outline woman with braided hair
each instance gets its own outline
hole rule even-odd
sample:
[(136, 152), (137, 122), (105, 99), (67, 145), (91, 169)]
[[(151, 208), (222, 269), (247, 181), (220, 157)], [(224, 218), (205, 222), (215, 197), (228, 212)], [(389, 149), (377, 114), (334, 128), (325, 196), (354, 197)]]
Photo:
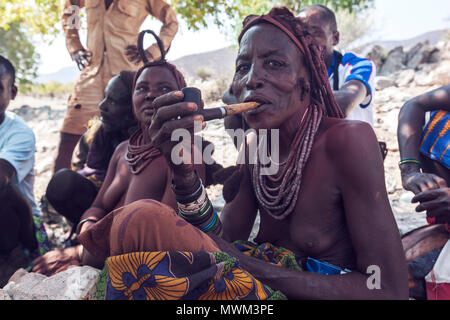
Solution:
[[(158, 96), (187, 87), (184, 77), (176, 67), (166, 61), (164, 51), (162, 50), (162, 58), (155, 62), (148, 62), (135, 74), (132, 93), (133, 111), (138, 127), (129, 139), (119, 144), (112, 155), (104, 181), (94, 201), (82, 215), (76, 226), (77, 234), (104, 219), (108, 222), (108, 214), (116, 209), (141, 199), (154, 199), (172, 208), (177, 208), (177, 203), (170, 189), (170, 170), (160, 152), (152, 144), (148, 136), (148, 127), (152, 120), (153, 112), (152, 103)], [(33, 271), (49, 275), (63, 270), (72, 264), (80, 264), (83, 252), (82, 244), (70, 248), (54, 250), (35, 260)], [(106, 256), (99, 258), (90, 256), (85, 252), (89, 264), (97, 267), (102, 266)], [(139, 46), (142, 50), (143, 35), (147, 32), (152, 33), (162, 48), (162, 44), (157, 36), (151, 31), (143, 31), (139, 38)], [(196, 170), (205, 183), (205, 170), (204, 165), (197, 165)], [(101, 230), (96, 232), (95, 238), (106, 240), (110, 236)], [(105, 225), (101, 223), (100, 228)]]
[[(225, 187), (227, 203), (219, 217), (207, 197), (199, 175), (191, 164), (179, 164), (172, 161), (171, 154), (176, 142), (170, 141), (171, 133), (178, 128), (191, 129), (196, 121), (203, 121), (196, 104), (183, 101), (183, 93), (178, 91), (165, 94), (154, 100), (153, 107), (157, 110), (148, 131), (152, 143), (163, 155), (171, 170), (172, 190), (178, 205), (178, 213), (158, 202), (136, 202), (121, 209), (111, 227), (110, 253), (115, 255), (107, 259), (107, 282), (106, 299), (252, 299), (279, 298), (283, 295), (289, 299), (408, 299), (406, 266), (399, 234), (389, 203), (385, 187), (382, 160), (375, 135), (369, 125), (361, 122), (344, 120), (332, 94), (321, 52), (300, 21), (286, 8), (273, 8), (268, 15), (247, 17), (239, 39), (239, 48), (231, 90), (237, 102), (258, 101), (259, 107), (242, 114), (251, 129), (279, 130), (279, 171), (273, 175), (262, 175), (265, 165), (245, 162), (228, 182)], [(129, 233), (124, 221), (136, 222), (137, 216), (148, 222), (134, 236)], [(96, 250), (92, 228), (81, 234), (89, 252)], [(247, 241), (259, 210), (261, 219), (259, 232), (253, 243)], [(253, 155), (243, 149), (243, 160)], [(168, 227), (176, 236), (163, 232)]]

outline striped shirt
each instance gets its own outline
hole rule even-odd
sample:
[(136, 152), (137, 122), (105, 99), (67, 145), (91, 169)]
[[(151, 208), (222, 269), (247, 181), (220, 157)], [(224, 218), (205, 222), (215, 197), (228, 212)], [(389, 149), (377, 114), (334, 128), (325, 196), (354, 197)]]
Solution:
[(450, 145), (450, 112), (442, 110), (434, 110), (431, 114), (430, 119), (426, 125), (424, 130), (420, 152), (425, 156), (437, 161), (450, 170), (450, 153), (449, 149)]
[[(363, 121), (369, 123), (373, 128), (373, 121), (372, 98), (375, 92), (375, 88), (374, 84), (376, 73), (376, 66), (371, 60), (360, 57), (354, 53), (349, 52), (344, 54), (338, 66), (336, 66), (337, 59), (339, 52), (335, 51), (332, 64), (328, 70), (328, 74), (331, 88), (334, 90), (339, 90), (347, 82), (354, 79), (363, 82), (370, 92), (366, 97), (363, 102), (350, 113), (346, 119)], [(335, 70), (337, 70), (338, 80), (338, 85), (335, 89)]]

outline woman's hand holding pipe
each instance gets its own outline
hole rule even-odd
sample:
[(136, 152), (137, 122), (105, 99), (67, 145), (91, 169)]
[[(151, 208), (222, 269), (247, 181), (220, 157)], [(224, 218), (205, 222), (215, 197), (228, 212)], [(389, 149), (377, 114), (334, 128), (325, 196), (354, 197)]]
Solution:
[[(201, 123), (201, 127), (204, 128), (203, 116), (196, 113), (198, 109), (202, 107), (192, 102), (183, 102), (184, 94), (180, 91), (173, 91), (157, 98), (153, 103), (156, 111), (153, 116), (152, 121), (148, 130), (150, 138), (153, 144), (164, 156), (169, 166), (172, 170), (174, 182), (179, 188), (186, 184), (190, 185), (190, 182), (184, 180), (193, 180), (195, 175), (194, 168), (193, 154), (194, 128), (194, 121)], [(172, 136), (178, 128), (180, 134), (174, 137), (182, 136), (181, 140), (172, 141)], [(184, 159), (181, 163), (180, 159)]]

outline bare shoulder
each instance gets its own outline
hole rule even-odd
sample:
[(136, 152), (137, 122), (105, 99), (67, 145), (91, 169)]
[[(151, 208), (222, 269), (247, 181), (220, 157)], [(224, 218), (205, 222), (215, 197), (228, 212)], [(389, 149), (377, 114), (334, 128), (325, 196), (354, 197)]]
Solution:
[(375, 133), (372, 128), (368, 123), (361, 121), (350, 120), (331, 118), (324, 118), (322, 126), (321, 124), (322, 137), (326, 139), (326, 148), (328, 155), (336, 159), (336, 158), (345, 157), (349, 154), (354, 154), (355, 152), (364, 153), (371, 150), (376, 150), (379, 154), (377, 139)]
[(117, 163), (123, 157), (127, 151), (128, 150), (129, 140), (124, 140), (126, 141), (121, 142), (116, 148), (113, 154), (111, 159), (111, 163), (113, 162)]
[(114, 154), (122, 155), (126, 153), (124, 152), (127, 152), (129, 143), (129, 140), (126, 140), (122, 142), (116, 147)]

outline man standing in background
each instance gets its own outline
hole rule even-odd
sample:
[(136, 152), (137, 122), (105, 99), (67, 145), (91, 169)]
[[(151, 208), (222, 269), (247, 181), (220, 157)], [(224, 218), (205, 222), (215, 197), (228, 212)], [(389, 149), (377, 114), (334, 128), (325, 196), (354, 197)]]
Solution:
[[(81, 136), (86, 131), (88, 122), (93, 117), (99, 115), (98, 103), (104, 98), (104, 90), (109, 80), (123, 70), (136, 70), (142, 66), (142, 59), (139, 54), (136, 44), (140, 28), (149, 14), (161, 21), (162, 25), (159, 36), (163, 42), (164, 48), (167, 52), (178, 29), (178, 24), (175, 12), (164, 0), (66, 0), (62, 19), (66, 40), (66, 46), (72, 58), (77, 64), (81, 72), (75, 83), (74, 89), (69, 98), (68, 107), (60, 134), (60, 141), (54, 165), (53, 172), (63, 168), (69, 168), (73, 151)], [(86, 49), (82, 44), (79, 37), (79, 11), (83, 6), (86, 10), (87, 22), (87, 36)], [(155, 43), (146, 50), (147, 57), (149, 61), (160, 59), (159, 47)]]
[[(339, 44), (339, 33), (336, 18), (334, 12), (326, 6), (318, 4), (305, 7), (301, 9), (297, 17), (306, 25), (310, 34), (314, 37), (318, 44), (324, 51), (324, 61), (327, 68), (330, 85), (337, 103), (348, 120), (359, 120), (369, 123), (373, 128), (373, 111), (371, 106), (373, 94), (375, 93), (374, 82), (376, 74), (376, 66), (371, 60), (357, 56), (356, 54), (350, 52), (343, 55), (334, 48)], [(225, 118), (225, 127), (228, 129), (236, 129), (242, 127), (242, 119), (241, 115), (233, 115)], [(235, 103), (232, 93), (228, 90), (222, 98), (224, 103), (229, 104)]]

